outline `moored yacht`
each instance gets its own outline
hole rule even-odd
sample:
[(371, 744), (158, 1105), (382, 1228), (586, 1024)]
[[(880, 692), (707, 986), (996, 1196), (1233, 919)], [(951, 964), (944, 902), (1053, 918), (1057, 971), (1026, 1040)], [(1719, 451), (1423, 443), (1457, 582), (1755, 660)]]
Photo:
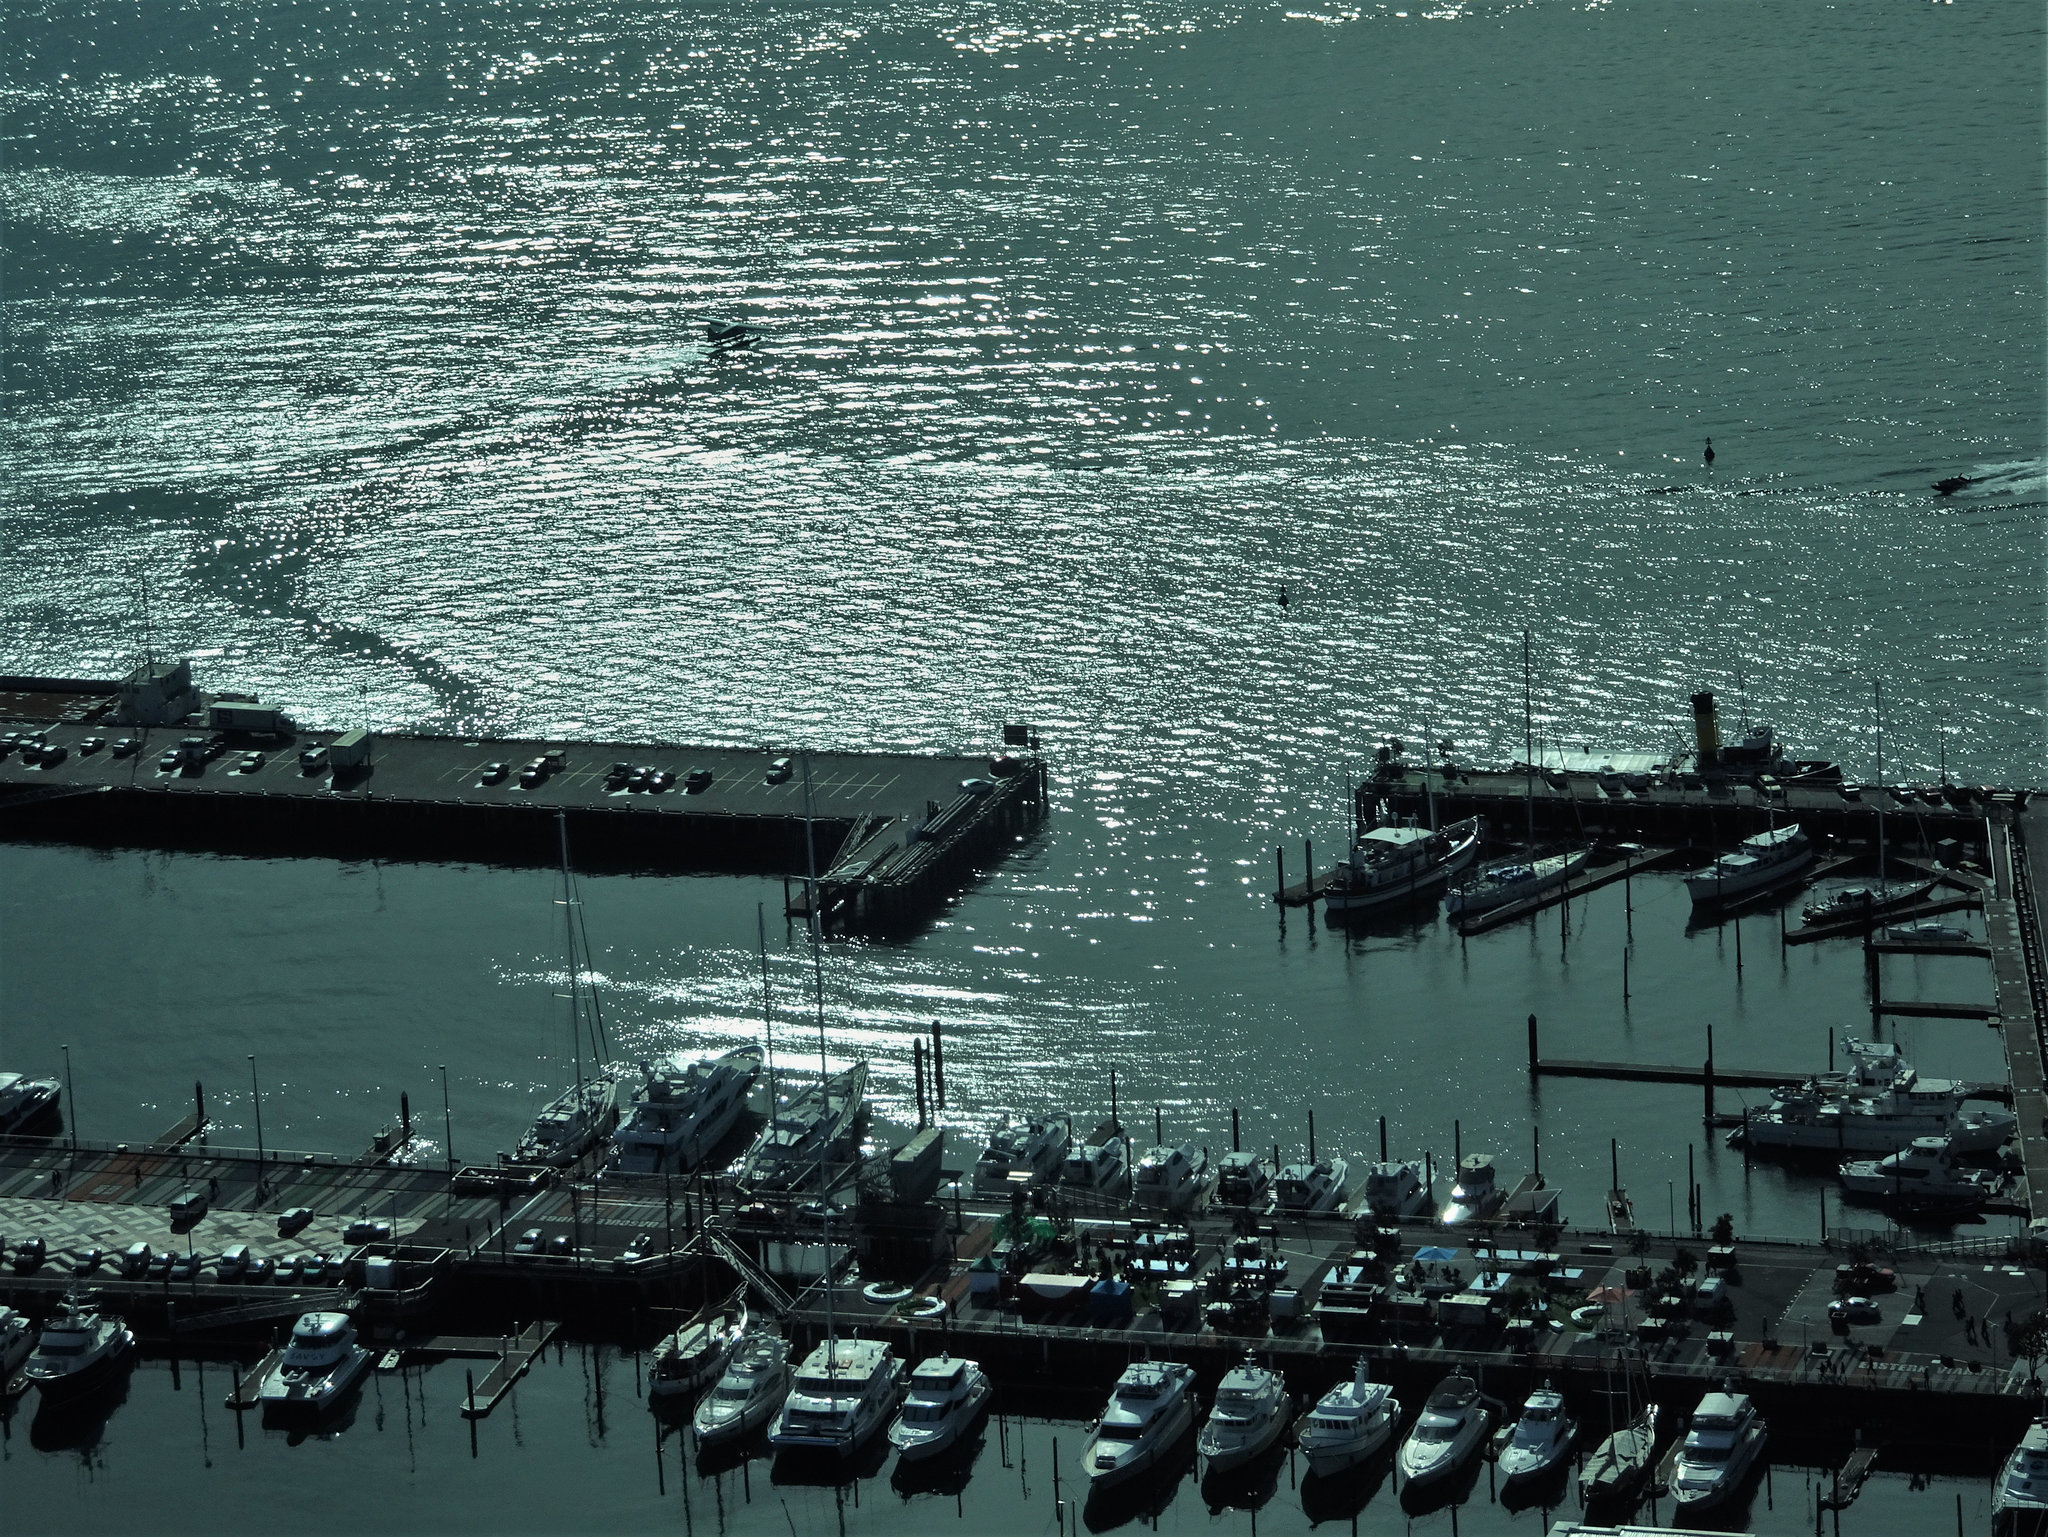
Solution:
[(886, 1341), (833, 1338), (817, 1346), (804, 1360), (795, 1376), (770, 1441), (776, 1448), (822, 1450), (849, 1457), (887, 1424), (902, 1394), (904, 1369)]
[(784, 1100), (774, 1111), (743, 1161), (741, 1181), (759, 1189), (794, 1190), (830, 1179), (834, 1167), (850, 1163), (856, 1150), (856, 1138), (864, 1109), (868, 1065), (864, 1060)]
[(1158, 1463), (1194, 1423), (1193, 1370), (1182, 1362), (1136, 1362), (1124, 1370), (1102, 1415), (1084, 1449), (1081, 1465), (1092, 1487), (1101, 1488), (1123, 1482)]
[(980, 1195), (1003, 1194), (1019, 1186), (1028, 1186), (1056, 1178), (1064, 1165), (1071, 1138), (1071, 1119), (1061, 1114), (1014, 1122), (1005, 1116), (994, 1128), (974, 1167), (973, 1188)]
[(1477, 1383), (1459, 1373), (1446, 1378), (1432, 1393), (1399, 1451), (1396, 1466), (1409, 1487), (1440, 1481), (1461, 1469), (1482, 1444), (1491, 1425), (1491, 1411), (1480, 1396)]
[(1352, 914), (1401, 903), (1435, 891), (1470, 866), (1476, 854), (1480, 826), (1475, 818), (1435, 831), (1415, 826), (1377, 827), (1365, 832), (1332, 874), (1322, 893), (1327, 913)]
[(6, 1383), (29, 1357), (35, 1346), (35, 1331), (27, 1316), (10, 1307), (0, 1307), (0, 1392), (4, 1392)]
[(1847, 1193), (1921, 1210), (1973, 1211), (1984, 1205), (1996, 1191), (1996, 1184), (1987, 1172), (1957, 1166), (1948, 1138), (1922, 1136), (1903, 1149), (1880, 1160), (1850, 1161), (1841, 1164), (1840, 1178)]
[(1273, 1171), (1264, 1156), (1259, 1153), (1239, 1150), (1225, 1155), (1219, 1167), (1216, 1199), (1227, 1205), (1263, 1210), (1272, 1196)]
[(613, 1137), (612, 1163), (621, 1173), (656, 1174), (688, 1171), (701, 1163), (732, 1132), (744, 1110), (763, 1061), (761, 1048), (747, 1045), (718, 1057), (683, 1063), (672, 1058), (653, 1065), (641, 1063), (642, 1079), (631, 1091), (629, 1107)]
[(1431, 1215), (1434, 1211), (1434, 1194), (1424, 1182), (1424, 1164), (1418, 1160), (1378, 1162), (1372, 1165), (1368, 1173), (1362, 1201), (1373, 1216), (1382, 1220), (1396, 1220)]
[(2003, 1465), (1992, 1499), (1994, 1533), (1999, 1537), (2035, 1537), (2048, 1527), (2048, 1420), (2037, 1419), (2031, 1424)]
[(1671, 1493), (1680, 1511), (1697, 1512), (1718, 1506), (1737, 1493), (1761, 1454), (1767, 1438), (1767, 1425), (1756, 1413), (1747, 1395), (1724, 1392), (1707, 1393), (1695, 1412), (1671, 1476)]
[(543, 1109), (518, 1143), (512, 1156), (516, 1163), (563, 1167), (581, 1158), (610, 1134), (618, 1119), (617, 1080), (608, 1074), (601, 1074), (571, 1087)]
[(748, 1314), (745, 1304), (735, 1302), (729, 1311), (691, 1321), (669, 1334), (655, 1350), (649, 1373), (648, 1392), (650, 1399), (693, 1393), (721, 1376), (747, 1328)]
[(1787, 881), (1806, 868), (1815, 856), (1812, 844), (1801, 826), (1793, 824), (1745, 838), (1734, 852), (1718, 857), (1712, 864), (1685, 877), (1685, 884), (1695, 907), (1722, 905)]
[(1071, 1143), (1062, 1169), (1062, 1182), (1069, 1187), (1092, 1192), (1119, 1191), (1125, 1182), (1127, 1167), (1127, 1138), (1114, 1134), (1098, 1145), (1080, 1145)]
[(993, 1394), (992, 1383), (976, 1362), (943, 1355), (920, 1363), (910, 1375), (909, 1392), (887, 1434), (904, 1461), (933, 1458), (958, 1445), (986, 1408)]
[(1448, 891), (1445, 910), (1452, 919), (1472, 917), (1535, 896), (1565, 884), (1587, 864), (1591, 850), (1581, 848), (1528, 861), (1520, 861), (1488, 866), (1471, 880)]
[(1365, 1358), (1360, 1357), (1354, 1378), (1329, 1390), (1295, 1425), (1296, 1439), (1314, 1474), (1327, 1478), (1368, 1459), (1388, 1446), (1402, 1411), (1387, 1385), (1368, 1380)]
[(1256, 1364), (1249, 1358), (1223, 1375), (1196, 1447), (1205, 1475), (1224, 1474), (1251, 1462), (1275, 1444), (1287, 1427), (1292, 1403), (1280, 1374)]
[(1133, 1199), (1136, 1205), (1173, 1212), (1186, 1211), (1196, 1204), (1207, 1183), (1208, 1173), (1206, 1158), (1191, 1142), (1178, 1147), (1158, 1146), (1147, 1152), (1139, 1162), (1134, 1173)]
[(714, 1389), (699, 1400), (691, 1420), (701, 1448), (734, 1440), (755, 1431), (775, 1416), (788, 1393), (787, 1342), (779, 1337), (755, 1331), (740, 1339)]
[(90, 1299), (66, 1299), (55, 1316), (44, 1326), (35, 1351), (23, 1369), (29, 1381), (39, 1388), (43, 1401), (50, 1402), (84, 1393), (103, 1382), (129, 1360), (135, 1340), (120, 1316), (101, 1313)]
[(1440, 1219), (1445, 1226), (1457, 1226), (1486, 1217), (1499, 1207), (1505, 1198), (1497, 1183), (1493, 1156), (1485, 1154), (1472, 1154), (1464, 1157), (1459, 1166), (1458, 1176)]
[(1801, 916), (1808, 925), (1821, 925), (1871, 919), (1915, 905), (1928, 895), (1935, 883), (1930, 880), (1907, 885), (1874, 887), (1857, 885), (1841, 888), (1804, 906)]
[(1649, 1402), (1630, 1422), (1603, 1439), (1587, 1458), (1581, 1470), (1579, 1482), (1582, 1501), (1589, 1506), (1604, 1501), (1622, 1502), (1632, 1497), (1647, 1479), (1654, 1461), (1659, 1406)]
[(1533, 1481), (1554, 1470), (1569, 1458), (1578, 1426), (1567, 1413), (1563, 1397), (1547, 1383), (1528, 1397), (1505, 1448), (1500, 1453), (1497, 1464), (1502, 1477), (1509, 1483)]
[(62, 1087), (56, 1079), (32, 1079), (18, 1073), (0, 1073), (0, 1136), (26, 1129), (46, 1117), (54, 1118), (60, 1106)]
[(1282, 1169), (1275, 1183), (1276, 1203), (1281, 1212), (1291, 1215), (1321, 1215), (1339, 1211), (1348, 1195), (1348, 1162), (1342, 1158), (1318, 1160), (1312, 1164), (1294, 1164)]
[(1774, 1090), (1767, 1110), (1750, 1115), (1736, 1137), (1747, 1136), (1752, 1147), (1821, 1153), (1887, 1155), (1922, 1137), (1946, 1137), (1953, 1153), (1991, 1152), (2014, 1134), (2018, 1124), (2012, 1112), (1999, 1107), (1963, 1109), (1968, 1090), (1951, 1080), (1921, 1079), (1893, 1043), (1867, 1043), (1850, 1040), (1844, 1043), (1851, 1064), (1846, 1071), (1814, 1075), (1801, 1083)]
[(302, 1315), (297, 1321), (285, 1353), (259, 1386), (259, 1402), (266, 1414), (280, 1414), (294, 1411), (316, 1414), (330, 1408), (369, 1367), (373, 1353), (357, 1343), (356, 1332), (348, 1314), (337, 1312), (315, 1312)]

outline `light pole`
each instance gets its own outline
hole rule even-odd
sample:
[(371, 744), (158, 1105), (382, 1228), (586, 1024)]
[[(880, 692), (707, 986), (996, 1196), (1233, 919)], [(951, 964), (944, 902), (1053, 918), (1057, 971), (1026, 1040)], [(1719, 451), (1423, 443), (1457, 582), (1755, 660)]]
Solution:
[(68, 1043), (60, 1047), (63, 1056), (65, 1081), (64, 1092), (67, 1103), (66, 1121), (68, 1142), (71, 1151), (75, 1154), (77, 1142), (76, 1133), (76, 1105)]
[(258, 1085), (254, 1054), (249, 1054), (248, 1059), (251, 1071), (252, 1093), (252, 1104), (254, 1108), (254, 1122), (259, 1164), (257, 1176), (257, 1196), (260, 1201), (263, 1197), (265, 1188), (264, 1155), (260, 1106), (260, 1089)]
[(447, 1068), (443, 1063), (440, 1067), (443, 1087), (444, 1109), (444, 1139), (448, 1168), (452, 1172), (455, 1166), (452, 1148), (452, 1115), (450, 1109)]

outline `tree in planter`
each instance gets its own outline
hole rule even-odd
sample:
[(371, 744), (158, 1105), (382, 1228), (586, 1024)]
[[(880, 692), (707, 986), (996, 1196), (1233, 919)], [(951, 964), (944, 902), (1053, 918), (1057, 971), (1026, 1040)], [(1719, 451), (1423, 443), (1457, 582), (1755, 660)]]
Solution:
[(1681, 1278), (1688, 1277), (1698, 1269), (1698, 1259), (1690, 1251), (1681, 1246), (1674, 1253), (1670, 1268)]
[(1734, 1238), (1734, 1224), (1732, 1214), (1724, 1212), (1717, 1217), (1711, 1227), (1710, 1234), (1713, 1243), (1720, 1246), (1732, 1245)]
[(2008, 1344), (2012, 1356), (2027, 1360), (2030, 1378), (2036, 1374), (2040, 1358), (2048, 1352), (2048, 1312), (2037, 1310), (2017, 1323), (2008, 1322)]

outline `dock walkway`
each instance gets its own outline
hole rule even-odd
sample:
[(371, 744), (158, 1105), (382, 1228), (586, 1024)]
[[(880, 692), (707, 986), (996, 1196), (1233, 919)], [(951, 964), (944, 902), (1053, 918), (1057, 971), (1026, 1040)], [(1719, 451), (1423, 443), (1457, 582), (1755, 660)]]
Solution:
[(2048, 1216), (2048, 1077), (2044, 1077), (2044, 1046), (2037, 1007), (2042, 980), (2041, 879), (2048, 876), (2048, 812), (2030, 806), (2009, 825), (1991, 829), (1992, 880), (1984, 898), (1984, 918), (1991, 947), (1998, 1027), (2002, 1035), (2018, 1125), (2017, 1139), (2026, 1180), (2031, 1217)]

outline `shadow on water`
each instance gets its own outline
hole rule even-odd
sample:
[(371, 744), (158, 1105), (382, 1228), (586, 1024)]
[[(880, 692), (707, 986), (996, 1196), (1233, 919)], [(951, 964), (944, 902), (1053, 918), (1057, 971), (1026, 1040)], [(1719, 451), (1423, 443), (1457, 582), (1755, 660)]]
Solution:
[(132, 1375), (132, 1350), (131, 1361), (103, 1382), (73, 1396), (55, 1401), (39, 1400), (29, 1433), (30, 1445), (41, 1452), (78, 1451), (89, 1463), (113, 1414), (128, 1400)]
[(1392, 1445), (1360, 1464), (1326, 1476), (1311, 1472), (1301, 1481), (1300, 1492), (1304, 1511), (1312, 1524), (1346, 1521), (1356, 1517), (1386, 1483), (1393, 1464)]
[(1131, 1523), (1154, 1521), (1174, 1503), (1181, 1482), (1193, 1471), (1195, 1435), (1191, 1426), (1150, 1470), (1125, 1483), (1106, 1488), (1090, 1488), (1082, 1513), (1083, 1524), (1091, 1532), (1109, 1531)]
[(1504, 1509), (1513, 1512), (1539, 1508), (1547, 1512), (1561, 1506), (1565, 1501), (1568, 1481), (1571, 1475), (1571, 1462), (1567, 1460), (1541, 1476), (1507, 1483), (1500, 1490), (1497, 1501)]
[(932, 1457), (907, 1461), (899, 1457), (890, 1477), (890, 1487), (907, 1500), (918, 1495), (958, 1496), (963, 1493), (972, 1478), (975, 1465), (986, 1444), (987, 1410), (951, 1449)]
[(1219, 1515), (1229, 1510), (1256, 1511), (1272, 1500), (1278, 1489), (1280, 1474), (1288, 1454), (1285, 1444), (1277, 1442), (1274, 1446), (1244, 1465), (1222, 1472), (1209, 1472), (1201, 1481), (1200, 1494), (1211, 1515)]
[[(765, 1424), (744, 1435), (706, 1447), (699, 1443), (694, 1465), (699, 1476), (713, 1478), (735, 1471), (756, 1458), (766, 1458), (773, 1455), (768, 1439), (768, 1430)], [(665, 1414), (661, 1417), (666, 1421), (671, 1417)]]
[(263, 1430), (281, 1434), (289, 1446), (298, 1447), (310, 1440), (323, 1441), (338, 1438), (353, 1427), (361, 1410), (364, 1394), (361, 1379), (334, 1404), (324, 1411), (264, 1410)]
[(1468, 1467), (1449, 1477), (1433, 1480), (1419, 1487), (1412, 1480), (1400, 1493), (1401, 1508), (1411, 1517), (1434, 1513), (1452, 1505), (1465, 1503), (1470, 1497), (1481, 1474), (1483, 1458), (1475, 1457)]
[(788, 1448), (776, 1453), (771, 1464), (770, 1479), (773, 1484), (829, 1488), (843, 1488), (878, 1475), (892, 1450), (885, 1436), (875, 1433), (851, 1456), (842, 1456), (828, 1449)]

